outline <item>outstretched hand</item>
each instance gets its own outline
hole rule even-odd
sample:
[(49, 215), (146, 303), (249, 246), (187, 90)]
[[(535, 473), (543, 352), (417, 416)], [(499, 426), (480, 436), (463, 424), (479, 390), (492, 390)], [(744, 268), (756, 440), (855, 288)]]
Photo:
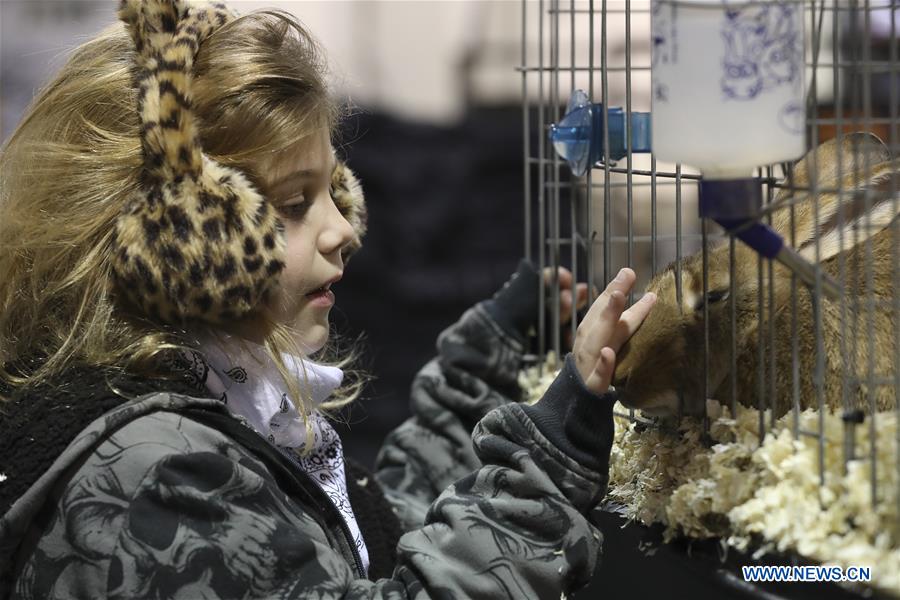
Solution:
[[(599, 394), (606, 392), (612, 379), (615, 368), (616, 354), (624, 343), (631, 337), (647, 316), (656, 300), (655, 294), (648, 292), (629, 309), (625, 311), (626, 297), (631, 290), (636, 280), (635, 272), (628, 268), (624, 268), (593, 303), (584, 318), (578, 326), (572, 351), (577, 369), (588, 389)], [(571, 290), (571, 274), (569, 288)], [(576, 297), (579, 292), (576, 288)]]
[[(588, 283), (577, 283), (573, 291), (574, 278), (570, 270), (563, 267), (558, 267), (559, 305), (559, 323), (564, 326), (570, 322), (575, 311), (582, 309), (588, 303)], [(544, 285), (548, 288), (553, 284), (553, 267), (544, 267), (543, 272)], [(572, 345), (571, 329), (563, 327), (564, 345), (567, 351)], [(594, 287), (594, 294), (598, 289)]]

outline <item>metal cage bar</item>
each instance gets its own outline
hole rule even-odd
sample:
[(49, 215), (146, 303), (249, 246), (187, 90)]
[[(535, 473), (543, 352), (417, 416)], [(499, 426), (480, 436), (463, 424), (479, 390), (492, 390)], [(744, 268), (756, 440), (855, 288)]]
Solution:
[[(695, 252), (702, 252), (702, 293), (706, 298), (711, 286), (709, 249), (724, 240), (731, 274), (738, 268), (740, 242), (692, 215), (699, 174), (687, 166), (660, 163), (652, 153), (645, 161), (633, 153), (631, 116), (649, 101), (649, 92), (637, 82), (649, 77), (652, 61), (634, 32), (648, 28), (652, 4), (618, 0), (522, 0), (522, 21), (523, 36), (519, 71), (522, 78), (526, 225), (525, 257), (537, 259), (538, 266), (569, 266), (577, 281), (589, 283), (590, 301), (621, 266), (633, 266), (644, 281), (672, 261), (677, 309), (685, 311), (684, 260)], [(678, 389), (680, 411), (714, 396), (734, 413), (741, 401), (759, 409), (758, 435), (760, 443), (776, 422), (775, 407), (786, 405), (794, 438), (816, 438), (819, 447), (818, 476), (825, 483), (825, 406), (839, 406), (844, 416), (843, 462), (870, 461), (870, 493), (873, 506), (880, 502), (875, 458), (879, 451), (876, 402), (879, 395), (900, 395), (900, 297), (877, 295), (870, 212), (875, 196), (863, 196), (864, 221), (847, 235), (859, 199), (852, 189), (842, 189), (846, 161), (838, 161), (835, 179), (822, 178), (812, 157), (808, 183), (794, 181), (792, 165), (759, 165), (767, 199), (760, 219), (772, 225), (776, 211), (787, 211), (790, 229), (785, 241), (796, 248), (801, 207), (810, 206), (817, 223), (823, 218), (819, 202), (809, 200), (833, 193), (836, 198), (835, 224), (841, 250), (832, 261), (835, 276), (842, 285), (859, 284), (859, 293), (844, 294), (831, 310), (839, 314), (839, 353), (846, 361), (838, 390), (828, 387), (825, 356), (827, 323), (820, 276), (810, 289), (793, 274), (778, 288), (778, 270), (772, 260), (755, 259), (755, 312), (759, 323), (756, 351), (745, 357), (737, 331), (740, 318), (735, 277), (729, 277), (725, 322), (729, 333), (721, 347), (713, 347), (709, 306), (702, 304), (702, 375), (699, 389)], [(897, 27), (900, 4), (894, 0), (790, 0), (803, 6), (804, 18), (808, 148), (833, 137), (840, 145), (851, 131), (879, 131), (896, 157), (900, 152), (900, 54)], [(626, 151), (622, 161), (600, 161), (581, 178), (570, 175), (547, 141), (548, 126), (562, 117), (569, 90), (585, 87), (592, 101), (624, 108)], [(894, 348), (892, 367), (880, 368), (876, 362), (877, 311), (892, 315)], [(538, 325), (538, 352), (561, 351), (559, 327), (547, 332), (543, 318)], [(900, 219), (892, 221), (892, 285), (900, 287)], [(889, 22), (888, 44), (876, 54), (872, 43), (875, 18)], [(896, 214), (900, 209), (900, 183), (893, 177), (887, 190)], [(802, 419), (803, 403), (811, 401), (820, 413), (815, 425)], [(559, 309), (559, 295), (541, 295), (540, 312)], [(817, 263), (825, 256), (819, 236), (807, 248)], [(887, 80), (887, 101), (875, 101), (873, 84)], [(606, 110), (602, 116), (604, 150), (610, 148), (609, 119)], [(849, 264), (847, 248), (858, 247), (864, 266)], [(799, 341), (806, 327), (812, 328), (814, 345), (809, 349)], [(713, 378), (713, 361), (728, 373)], [(573, 339), (578, 325), (576, 312), (569, 328)], [(869, 441), (862, 449), (856, 440), (864, 433)], [(898, 432), (898, 476), (900, 480), (900, 436)]]

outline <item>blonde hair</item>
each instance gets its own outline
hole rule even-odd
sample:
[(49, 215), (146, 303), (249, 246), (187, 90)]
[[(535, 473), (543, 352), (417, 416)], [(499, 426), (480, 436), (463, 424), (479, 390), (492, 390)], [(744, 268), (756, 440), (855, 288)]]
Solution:
[[(122, 23), (116, 23), (76, 49), (59, 74), (42, 90), (0, 154), (0, 384), (37, 386), (79, 362), (145, 376), (166, 377), (163, 354), (194, 347), (185, 330), (153, 322), (145, 315), (137, 314), (117, 298), (112, 282), (110, 238), (125, 198), (138, 186), (142, 163), (136, 89), (133, 82), (134, 46)], [(319, 46), (296, 19), (282, 11), (268, 10), (246, 14), (218, 29), (201, 45), (195, 63), (193, 103), (204, 151), (220, 163), (239, 168), (260, 187), (259, 165), (325, 128), (332, 132), (342, 113), (325, 84), (326, 67)], [(301, 415), (312, 409), (309, 392), (289, 375), (280, 353), (304, 356), (290, 327), (266, 320), (264, 347), (281, 374)], [(358, 358), (355, 344), (336, 362), (331, 344), (316, 355), (345, 370), (345, 383), (321, 409), (330, 412), (356, 399), (366, 376), (348, 367)]]

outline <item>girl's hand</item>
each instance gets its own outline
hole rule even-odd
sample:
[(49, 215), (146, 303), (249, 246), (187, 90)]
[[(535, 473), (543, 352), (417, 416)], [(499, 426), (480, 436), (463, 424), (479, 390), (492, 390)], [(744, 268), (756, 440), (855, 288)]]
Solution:
[[(558, 283), (560, 291), (560, 323), (564, 325), (570, 322), (574, 311), (583, 308), (587, 302), (588, 296), (587, 283), (577, 283), (574, 295), (576, 299), (576, 305), (573, 311), (573, 290), (572, 292), (573, 278), (572, 273), (564, 267), (558, 267)], [(553, 282), (553, 272), (552, 267), (545, 267), (543, 271), (543, 275), (545, 286), (550, 287)]]
[(624, 268), (593, 303), (577, 329), (573, 350), (576, 366), (587, 388), (598, 394), (606, 392), (610, 384), (615, 368), (616, 354), (621, 347), (633, 334), (645, 319), (656, 300), (655, 294), (647, 293), (629, 309), (624, 311), (627, 296), (636, 281), (636, 274), (629, 268)]
[[(563, 267), (558, 267), (558, 283), (560, 291), (559, 302), (559, 322), (563, 327), (570, 322), (575, 312), (586, 306), (588, 299), (588, 288), (587, 283), (577, 283), (573, 293), (573, 277), (571, 271)], [(544, 285), (548, 290), (548, 304), (553, 292), (549, 289), (553, 282), (553, 267), (544, 267), (543, 272)], [(570, 328), (562, 327), (565, 349), (572, 348), (572, 337)], [(593, 293), (597, 293), (596, 286)]]

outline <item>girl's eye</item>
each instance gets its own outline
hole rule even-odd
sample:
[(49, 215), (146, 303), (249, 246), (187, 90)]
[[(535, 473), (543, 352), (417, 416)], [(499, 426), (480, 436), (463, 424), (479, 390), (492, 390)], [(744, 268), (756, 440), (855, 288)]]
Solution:
[(283, 205), (278, 208), (280, 212), (290, 219), (299, 219), (303, 217), (308, 209), (309, 203), (305, 201)]

